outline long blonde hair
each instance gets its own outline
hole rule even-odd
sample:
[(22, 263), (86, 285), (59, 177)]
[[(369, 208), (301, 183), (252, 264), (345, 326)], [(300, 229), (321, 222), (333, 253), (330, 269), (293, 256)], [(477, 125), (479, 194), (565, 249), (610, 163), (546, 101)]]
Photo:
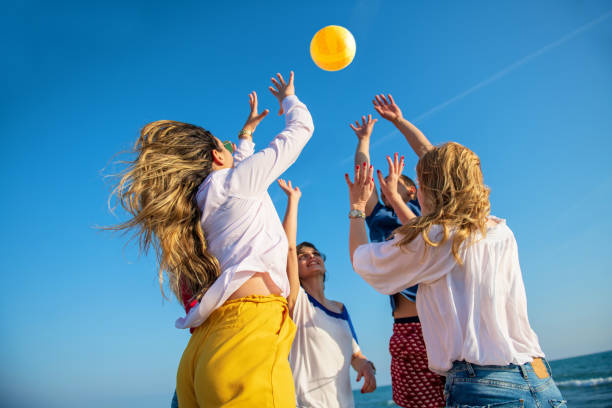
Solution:
[[(432, 247), (436, 247), (446, 242), (453, 231), (452, 252), (459, 265), (463, 263), (460, 254), (460, 248), (462, 243), (468, 239), (468, 245), (478, 230), (484, 238), (486, 234), (486, 224), (490, 209), (489, 197), (490, 189), (484, 185), (479, 157), (469, 149), (457, 143), (450, 142), (432, 149), (421, 157), (417, 165), (417, 176), (422, 196), (426, 201), (426, 205), (431, 211), (427, 214), (414, 219), (397, 230), (403, 237), (398, 244), (401, 248), (421, 234), (426, 244)], [(440, 225), (443, 229), (443, 234), (440, 240), (435, 242), (430, 239), (429, 234), (433, 225)]]
[(181, 303), (186, 292), (192, 299), (201, 297), (221, 273), (218, 260), (207, 251), (206, 239), (200, 224), (201, 213), (195, 201), (195, 195), (199, 186), (212, 170), (212, 151), (221, 149), (217, 140), (209, 131), (197, 126), (176, 121), (162, 120), (146, 124), (132, 150), (137, 156), (120, 175), (120, 179), (111, 196), (116, 196), (118, 202), (133, 217), (127, 221), (105, 229), (114, 230), (133, 230), (139, 242), (140, 251), (146, 254), (152, 246), (155, 250), (159, 265), (158, 271), (161, 290), (163, 295), (164, 270), (168, 276), (171, 288)]

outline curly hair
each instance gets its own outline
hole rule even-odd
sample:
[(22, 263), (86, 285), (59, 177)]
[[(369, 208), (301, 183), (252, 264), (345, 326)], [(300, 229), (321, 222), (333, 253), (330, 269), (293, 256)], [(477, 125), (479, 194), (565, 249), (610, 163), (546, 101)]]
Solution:
[[(472, 243), (473, 234), (478, 231), (485, 237), (487, 219), (490, 212), (490, 203), (489, 199), (490, 189), (484, 185), (479, 157), (471, 150), (457, 143), (450, 142), (434, 148), (422, 156), (417, 164), (417, 175), (422, 195), (430, 212), (425, 215), (415, 218), (395, 231), (403, 236), (397, 245), (401, 247), (405, 246), (421, 234), (427, 246), (436, 247), (446, 242), (452, 233), (452, 252), (459, 265), (463, 263), (460, 254), (460, 248), (463, 242), (467, 240), (468, 244)], [(430, 239), (429, 234), (433, 225), (440, 225), (443, 229), (443, 234), (440, 240), (435, 242)]]
[(146, 124), (132, 150), (137, 156), (119, 176), (119, 182), (111, 194), (132, 217), (127, 221), (105, 229), (131, 231), (138, 238), (140, 251), (146, 254), (152, 246), (155, 250), (159, 266), (158, 274), (163, 297), (164, 270), (169, 279), (171, 289), (183, 304), (183, 293), (188, 293), (193, 298), (200, 298), (221, 273), (218, 260), (207, 251), (206, 239), (200, 223), (201, 213), (194, 199), (199, 186), (212, 170), (212, 151), (221, 149), (219, 142), (210, 132), (198, 126), (175, 121), (163, 120)]

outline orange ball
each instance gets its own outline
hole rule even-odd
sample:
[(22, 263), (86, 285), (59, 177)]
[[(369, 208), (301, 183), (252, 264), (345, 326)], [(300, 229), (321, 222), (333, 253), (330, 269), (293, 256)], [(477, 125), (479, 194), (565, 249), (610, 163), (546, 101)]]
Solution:
[(337, 71), (343, 69), (351, 63), (355, 55), (356, 49), (355, 39), (349, 30), (341, 26), (329, 25), (319, 30), (312, 39), (310, 45), (310, 53), (313, 60), (317, 66), (326, 71)]

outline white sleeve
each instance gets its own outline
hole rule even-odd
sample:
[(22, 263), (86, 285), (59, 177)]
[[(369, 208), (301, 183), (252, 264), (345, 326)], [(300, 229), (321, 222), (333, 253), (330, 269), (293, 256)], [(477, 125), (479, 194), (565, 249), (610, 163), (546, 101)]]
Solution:
[(297, 326), (300, 322), (304, 322), (306, 315), (307, 311), (306, 310), (308, 302), (307, 296), (305, 292), (301, 286), (298, 290), (298, 294), (296, 298), (296, 301), (294, 305), (292, 319)]
[(378, 292), (391, 295), (397, 293), (406, 288), (419, 283), (430, 283), (450, 272), (456, 263), (451, 250), (452, 236), (444, 244), (434, 248), (428, 245), (425, 253), (425, 242), (420, 234), (411, 242), (402, 249), (396, 245), (402, 237), (396, 234), (394, 238), (386, 242), (365, 244), (357, 248), (353, 257), (353, 269)]
[(358, 344), (354, 338), (352, 338), (352, 354), (353, 356), (358, 353), (360, 352), (360, 348)]
[(241, 162), (245, 159), (251, 156), (254, 152), (254, 147), (255, 145), (249, 137), (248, 139), (240, 139), (235, 151), (234, 156), (234, 163), (235, 165)]
[(310, 113), (304, 104), (300, 102), (294, 94), (283, 99), (282, 106), (285, 113), (286, 123), (285, 129), (270, 142), (269, 146), (238, 163), (233, 171), (231, 184), (233, 194), (242, 196), (247, 195), (255, 195), (267, 191), (269, 185), (291, 166), (296, 160), (313, 133), (314, 127)]

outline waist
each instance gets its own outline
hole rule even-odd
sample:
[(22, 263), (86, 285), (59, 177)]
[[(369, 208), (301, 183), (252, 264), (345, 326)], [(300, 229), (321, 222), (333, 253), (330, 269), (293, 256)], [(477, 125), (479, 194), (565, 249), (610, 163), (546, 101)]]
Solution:
[(506, 365), (479, 365), (464, 361), (454, 361), (452, 367), (447, 373), (451, 375), (456, 375), (459, 373), (463, 373), (470, 377), (476, 376), (479, 372), (483, 373), (490, 372), (515, 372), (526, 378), (531, 374), (535, 374), (539, 379), (547, 378), (552, 374), (548, 361), (542, 357), (535, 357), (531, 362), (527, 362), (523, 364), (515, 364), (511, 363)]
[(253, 295), (258, 296), (266, 296), (271, 295), (280, 296), (282, 293), (281, 289), (277, 286), (271, 278), (269, 273), (265, 272), (256, 272), (244, 283), (226, 299), (231, 300)]
[(408, 317), (394, 318), (394, 323), (396, 324), (415, 323), (420, 323), (419, 317), (417, 316), (410, 316), (412, 317)]
[(405, 293), (404, 292), (391, 295), (390, 300), (392, 310), (392, 314), (394, 318), (402, 318), (413, 317), (418, 315), (415, 299), (407, 297)]

